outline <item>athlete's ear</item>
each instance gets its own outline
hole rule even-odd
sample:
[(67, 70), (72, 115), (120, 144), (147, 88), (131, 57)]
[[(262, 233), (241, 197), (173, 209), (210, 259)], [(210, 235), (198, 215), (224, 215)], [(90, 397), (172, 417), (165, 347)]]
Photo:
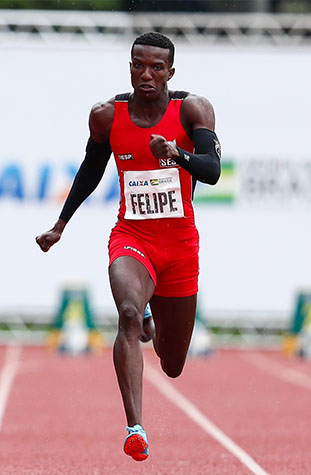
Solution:
[(175, 72), (175, 68), (171, 67), (173, 68), (169, 68), (168, 74), (169, 72), (168, 79), (169, 81), (173, 76)]
[(130, 71), (131, 71), (132, 65), (132, 64), (133, 63), (129, 62)]

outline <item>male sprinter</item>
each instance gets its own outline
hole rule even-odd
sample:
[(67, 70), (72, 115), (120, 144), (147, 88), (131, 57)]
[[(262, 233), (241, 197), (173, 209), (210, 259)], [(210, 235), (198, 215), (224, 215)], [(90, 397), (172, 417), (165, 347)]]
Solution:
[(193, 188), (196, 180), (213, 185), (218, 181), (220, 174), (220, 146), (214, 130), (214, 110), (207, 99), (183, 92), (169, 91), (167, 83), (173, 77), (174, 44), (160, 33), (149, 32), (140, 36), (134, 41), (131, 52), (130, 74), (133, 92), (118, 95), (106, 102), (95, 105), (90, 114), (90, 137), (87, 145), (85, 158), (78, 172), (59, 218), (53, 228), (35, 239), (44, 253), (60, 239), (66, 224), (79, 206), (96, 188), (102, 177), (112, 150), (120, 178), (121, 198), (117, 224), (112, 230), (109, 242), (109, 275), (111, 288), (119, 315), (118, 332), (114, 346), (114, 364), (121, 392), (128, 425), (124, 448), (125, 453), (139, 461), (146, 459), (149, 453), (146, 433), (142, 425), (142, 383), (143, 361), (140, 339), (142, 332), (144, 310), (150, 301), (155, 327), (154, 346), (164, 372), (172, 378), (178, 377), (183, 369), (194, 325), (198, 284), (198, 237), (191, 200)]

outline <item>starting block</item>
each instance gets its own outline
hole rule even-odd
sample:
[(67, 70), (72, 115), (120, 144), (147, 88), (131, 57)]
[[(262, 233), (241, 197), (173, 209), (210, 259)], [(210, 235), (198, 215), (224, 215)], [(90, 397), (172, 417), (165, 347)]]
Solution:
[(290, 330), (286, 335), (283, 341), (282, 350), (285, 356), (296, 355), (310, 359), (311, 357), (311, 290), (301, 290), (297, 295), (295, 309), (294, 311)]
[(73, 285), (64, 287), (61, 293), (59, 307), (47, 339), (47, 344), (48, 348), (73, 355), (89, 352), (98, 352), (102, 351), (105, 345), (104, 339), (100, 331), (96, 328), (94, 316), (91, 310), (89, 294), (86, 287)]

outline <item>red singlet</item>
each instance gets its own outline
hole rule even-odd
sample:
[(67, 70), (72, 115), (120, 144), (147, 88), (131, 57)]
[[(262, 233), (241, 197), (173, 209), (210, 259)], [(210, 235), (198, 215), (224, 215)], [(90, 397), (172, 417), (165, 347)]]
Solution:
[(192, 178), (190, 174), (171, 159), (156, 159), (150, 150), (149, 143), (151, 134), (162, 135), (168, 141), (176, 140), (176, 144), (189, 152), (193, 151), (193, 143), (186, 133), (180, 121), (181, 99), (171, 99), (161, 121), (153, 127), (141, 128), (134, 124), (130, 118), (127, 100), (119, 100), (116, 97), (114, 118), (110, 135), (110, 142), (118, 170), (120, 183), (121, 197), (117, 224), (112, 230), (109, 242), (110, 264), (120, 256), (131, 256), (140, 261), (147, 269), (154, 282), (156, 295), (176, 297), (189, 296), (198, 292), (198, 260), (199, 240), (194, 221), (194, 216), (191, 198), (192, 188)]

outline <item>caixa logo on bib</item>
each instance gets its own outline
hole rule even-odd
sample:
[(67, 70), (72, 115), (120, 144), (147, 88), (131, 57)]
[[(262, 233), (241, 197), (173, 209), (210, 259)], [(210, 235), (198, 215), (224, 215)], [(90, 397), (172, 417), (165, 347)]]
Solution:
[(136, 186), (134, 187), (148, 186), (148, 181), (146, 180), (130, 180), (129, 182), (129, 186), (131, 187)]

